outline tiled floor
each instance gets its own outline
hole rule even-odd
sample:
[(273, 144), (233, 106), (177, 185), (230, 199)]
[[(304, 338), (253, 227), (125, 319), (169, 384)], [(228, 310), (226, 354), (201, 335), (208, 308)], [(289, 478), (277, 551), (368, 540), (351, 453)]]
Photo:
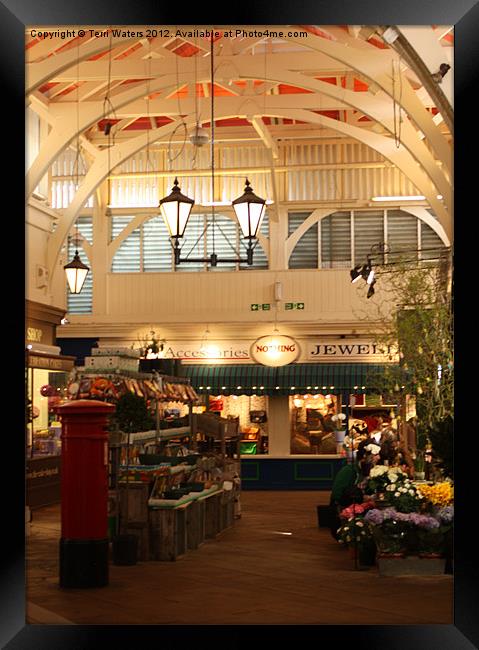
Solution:
[(35, 511), (27, 538), (27, 623), (74, 624), (232, 624), (236, 625), (249, 624), (369, 624), (449, 624), (453, 622), (453, 579), (451, 575), (423, 577), (387, 577), (379, 575), (376, 567), (362, 571), (355, 570), (353, 559), (332, 538), (328, 529), (317, 527), (316, 505), (328, 503), (328, 492), (278, 492), (243, 492), (241, 496), (242, 517), (229, 529), (173, 562), (142, 562), (132, 566), (110, 565), (109, 586), (93, 589), (60, 589), (58, 582), (58, 543), (60, 535), (60, 506), (54, 506)]

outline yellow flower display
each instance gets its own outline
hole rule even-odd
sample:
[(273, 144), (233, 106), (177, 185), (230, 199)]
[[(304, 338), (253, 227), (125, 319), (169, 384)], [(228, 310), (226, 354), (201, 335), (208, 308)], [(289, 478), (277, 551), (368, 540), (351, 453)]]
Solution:
[(418, 484), (417, 488), (426, 499), (436, 506), (446, 506), (452, 503), (454, 499), (454, 491), (451, 483), (445, 481), (431, 485), (423, 484)]

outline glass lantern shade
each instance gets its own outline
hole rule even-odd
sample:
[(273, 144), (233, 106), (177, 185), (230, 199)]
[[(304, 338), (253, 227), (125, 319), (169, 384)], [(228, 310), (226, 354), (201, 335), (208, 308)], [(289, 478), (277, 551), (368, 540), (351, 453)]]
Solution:
[(81, 292), (84, 282), (89, 271), (89, 267), (82, 262), (80, 258), (77, 249), (72, 261), (64, 266), (64, 268), (71, 293), (78, 294)]
[(243, 195), (231, 203), (233, 207), (244, 238), (252, 239), (257, 237), (257, 233), (260, 227), (265, 211), (265, 207), (266, 201), (254, 194), (247, 178), (246, 181), (245, 191)]
[(175, 177), (174, 185), (171, 194), (161, 200), (159, 205), (161, 214), (168, 229), (171, 238), (182, 238), (194, 203), (194, 200), (182, 194), (178, 185), (178, 181)]

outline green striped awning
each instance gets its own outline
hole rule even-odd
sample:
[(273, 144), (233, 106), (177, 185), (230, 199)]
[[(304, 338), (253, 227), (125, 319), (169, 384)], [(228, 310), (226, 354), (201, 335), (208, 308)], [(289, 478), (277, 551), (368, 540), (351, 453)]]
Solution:
[(198, 393), (237, 394), (255, 394), (274, 395), (300, 393), (312, 391), (335, 393), (346, 391), (360, 394), (365, 392), (368, 387), (368, 378), (380, 374), (384, 367), (383, 365), (353, 363), (349, 364), (291, 364), (276, 368), (259, 365), (246, 364), (214, 366), (206, 365), (185, 365), (182, 369)]

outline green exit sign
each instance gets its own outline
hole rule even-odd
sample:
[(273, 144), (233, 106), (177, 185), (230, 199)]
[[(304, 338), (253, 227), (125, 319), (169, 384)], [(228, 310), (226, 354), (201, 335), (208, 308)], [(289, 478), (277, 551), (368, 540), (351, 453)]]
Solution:
[(285, 310), (293, 310), (295, 309), (300, 310), (304, 310), (305, 308), (305, 303), (301, 302), (296, 302), (298, 303), (289, 302), (291, 303), (285, 303)]
[(250, 305), (250, 310), (253, 311), (258, 311), (263, 310), (267, 311), (271, 309), (271, 304), (269, 303), (264, 303), (262, 304), (256, 303)]

